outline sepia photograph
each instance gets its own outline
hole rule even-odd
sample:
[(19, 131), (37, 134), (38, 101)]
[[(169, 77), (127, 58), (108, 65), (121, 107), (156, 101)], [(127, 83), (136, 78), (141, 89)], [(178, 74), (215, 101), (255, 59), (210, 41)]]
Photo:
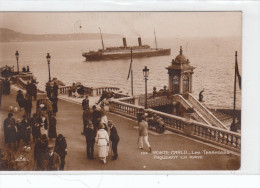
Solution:
[(0, 171), (141, 171), (210, 170), (239, 170), (241, 166), (242, 125), (241, 121), (242, 69), (242, 11), (194, 12), (76, 12), (17, 12), (0, 12), (0, 69), (1, 73), (0, 86)]

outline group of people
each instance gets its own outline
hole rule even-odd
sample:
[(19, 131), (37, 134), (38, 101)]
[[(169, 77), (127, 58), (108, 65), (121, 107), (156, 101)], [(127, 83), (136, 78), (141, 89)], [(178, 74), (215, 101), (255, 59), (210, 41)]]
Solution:
[(170, 93), (168, 89), (167, 90), (167, 86), (164, 86), (162, 90), (161, 88), (158, 92), (156, 87), (153, 87), (153, 96), (152, 94), (151, 98), (155, 98), (161, 96), (165, 96), (169, 97)]
[(65, 158), (67, 154), (67, 143), (65, 137), (61, 134), (59, 134), (55, 142), (55, 146), (49, 143), (46, 134), (42, 134), (44, 135), (41, 135), (40, 140), (37, 141), (34, 148), (34, 159), (36, 166), (36, 170), (64, 170), (65, 162)]
[[(111, 140), (112, 146), (113, 156), (110, 160), (116, 160), (118, 157), (117, 147), (119, 142), (119, 138), (116, 127), (114, 125), (112, 121), (108, 121), (107, 116), (106, 117), (107, 109), (103, 102), (100, 107), (95, 105), (94, 105), (90, 109), (88, 96), (86, 96), (86, 98), (82, 101), (83, 113), (82, 117), (83, 121), (83, 130), (82, 134), (84, 134), (86, 138), (87, 150), (87, 158), (91, 160), (95, 159), (94, 156), (94, 147), (95, 143), (97, 144), (98, 148), (98, 155), (101, 161), (105, 164), (109, 152), (110, 142)], [(109, 130), (110, 128), (110, 135), (108, 134)]]
[(31, 82), (28, 81), (26, 87), (26, 93), (30, 96), (28, 97), (35, 99), (33, 100), (37, 100), (37, 89), (36, 82), (33, 78)]
[(25, 67), (25, 65), (22, 69), (22, 70), (25, 74), (25, 72), (30, 72), (29, 66)]
[(148, 113), (147, 117), (148, 127), (149, 128), (151, 128), (149, 129), (155, 128), (156, 131), (162, 134), (163, 132), (164, 134), (165, 128), (165, 124), (163, 120), (160, 116), (156, 115), (156, 113)]
[[(62, 134), (59, 134), (55, 142), (55, 147), (48, 144), (48, 140), (46, 134), (41, 134), (40, 131), (34, 147), (34, 160), (36, 165), (35, 170), (63, 170), (65, 163), (65, 157), (67, 153), (67, 144), (65, 138)], [(20, 141), (23, 140), (24, 149), (30, 149), (29, 143), (31, 139), (31, 131), (35, 139), (34, 134), (38, 126), (40, 128), (39, 122), (35, 121), (35, 117), (28, 122), (24, 115), (23, 120), (15, 120), (12, 113), (9, 113), (7, 118), (4, 121), (4, 130), (5, 142), (9, 148), (13, 147), (15, 151), (20, 145)]]
[(74, 97), (78, 97), (76, 98), (80, 97), (84, 97), (84, 86), (80, 83), (73, 83), (68, 92), (69, 94), (69, 96)]

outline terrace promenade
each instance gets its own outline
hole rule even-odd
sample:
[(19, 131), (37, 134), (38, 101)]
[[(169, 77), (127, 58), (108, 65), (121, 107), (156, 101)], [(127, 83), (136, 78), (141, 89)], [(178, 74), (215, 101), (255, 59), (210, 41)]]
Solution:
[[(149, 141), (153, 150), (152, 153), (148, 153), (146, 149), (140, 150), (137, 145), (137, 139), (138, 133), (137, 126), (137, 122), (131, 119), (119, 115), (115, 113), (108, 113), (108, 119), (113, 121), (118, 131), (120, 137), (120, 141), (118, 146), (119, 156), (116, 161), (110, 161), (111, 156), (111, 152), (109, 152), (108, 162), (105, 165), (100, 162), (97, 157), (97, 149), (95, 146), (95, 154), (96, 160), (88, 160), (86, 157), (86, 146), (85, 137), (81, 134), (83, 125), (82, 124), (82, 108), (79, 101), (72, 101), (64, 100), (60, 96), (58, 103), (57, 124), (57, 133), (65, 135), (68, 146), (68, 153), (66, 159), (65, 170), (74, 170), (72, 171), (83, 170), (87, 171), (90, 170), (225, 170), (238, 169), (240, 166), (240, 156), (234, 152), (220, 148), (210, 144), (205, 143), (183, 135), (174, 133), (168, 130), (163, 134), (158, 134), (153, 131), (149, 131)], [(1, 148), (5, 147), (3, 132), (3, 120), (7, 117), (9, 106), (18, 106), (15, 101), (16, 91), (12, 90), (10, 95), (6, 96), (7, 95), (2, 96), (2, 106), (0, 112), (0, 118), (2, 122), (2, 126), (0, 128), (0, 146)], [(23, 111), (19, 111), (14, 114), (15, 119), (21, 118)], [(97, 101), (97, 97), (91, 99), (91, 103), (96, 102)], [(35, 112), (35, 101), (33, 101), (33, 107), (32, 112)], [(40, 98), (45, 98), (44, 94), (37, 96)], [(29, 160), (34, 160), (30, 158)]]

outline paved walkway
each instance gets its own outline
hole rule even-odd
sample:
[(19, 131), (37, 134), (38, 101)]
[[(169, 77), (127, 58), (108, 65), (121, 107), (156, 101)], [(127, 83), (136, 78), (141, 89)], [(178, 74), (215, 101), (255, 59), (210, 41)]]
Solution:
[[(108, 113), (108, 119), (113, 121), (118, 131), (120, 137), (120, 141), (118, 146), (119, 156), (117, 161), (110, 161), (111, 155), (109, 155), (107, 164), (102, 164), (98, 159), (94, 160), (88, 160), (86, 157), (86, 148), (85, 137), (81, 135), (82, 129), (82, 109), (81, 105), (62, 100), (58, 100), (57, 127), (57, 133), (63, 134), (66, 138), (68, 146), (68, 154), (66, 158), (65, 170), (71, 170), (75, 171), (80, 170), (225, 170), (238, 169), (240, 165), (240, 157), (230, 153), (228, 154), (205, 154), (204, 151), (219, 152), (220, 150), (200, 142), (172, 133), (162, 134), (149, 134), (149, 141), (153, 150), (152, 154), (147, 152), (146, 148), (142, 152), (137, 145), (137, 138), (138, 132), (136, 128), (137, 124), (135, 121), (110, 113)], [(18, 106), (15, 100), (16, 93), (13, 89), (11, 95), (7, 96), (3, 96), (2, 100), (3, 104), (0, 113), (1, 122), (7, 117), (9, 105)], [(4, 147), (3, 126), (0, 127), (0, 144), (1, 148)], [(21, 118), (23, 111), (14, 114), (15, 119)], [(35, 102), (33, 102), (33, 112), (35, 112)], [(95, 157), (97, 157), (96, 148), (95, 149)]]

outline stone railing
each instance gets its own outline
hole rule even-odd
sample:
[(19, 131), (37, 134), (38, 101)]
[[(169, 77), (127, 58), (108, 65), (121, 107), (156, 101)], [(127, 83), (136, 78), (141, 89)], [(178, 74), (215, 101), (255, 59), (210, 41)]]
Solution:
[[(189, 137), (207, 142), (238, 152), (240, 152), (241, 148), (241, 135), (237, 133), (226, 130), (216, 127), (211, 126), (195, 121), (161, 112), (156, 111), (151, 109), (147, 109), (144, 111), (154, 113), (161, 117), (164, 121), (167, 129), (180, 134), (183, 134)], [(136, 120), (137, 113), (139, 109), (144, 107), (125, 103), (118, 100), (112, 99), (109, 104), (110, 108), (109, 107), (110, 111), (124, 116)]]
[(121, 93), (115, 92), (114, 93), (114, 98), (119, 99), (125, 98), (123, 99), (128, 98), (130, 98), (128, 97), (133, 98), (131, 97), (129, 95)]
[[(102, 92), (105, 91), (118, 91), (119, 89), (120, 88), (112, 87), (99, 87), (101, 88), (86, 87), (84, 85), (84, 93), (85, 95), (94, 96), (98, 96), (102, 95)], [(69, 91), (72, 86), (60, 86), (59, 89), (59, 93), (62, 94), (68, 94)], [(123, 96), (128, 97), (128, 95), (126, 95), (122, 94), (122, 96), (118, 98), (122, 98)], [(118, 93), (117, 95), (119, 96), (120, 94)]]
[[(130, 104), (135, 104), (135, 98), (133, 97), (126, 97), (124, 98), (120, 98), (119, 101)], [(115, 96), (115, 98), (116, 98), (116, 97)]]
[(93, 90), (93, 96), (98, 96), (102, 95), (103, 91), (113, 91), (114, 92), (119, 90), (119, 88), (115, 87), (101, 87), (97, 88), (92, 88)]
[(200, 113), (206, 118), (209, 123), (216, 126), (220, 128), (226, 129), (227, 131), (227, 127), (212, 114), (212, 112), (206, 108), (197, 100), (189, 93), (187, 96), (188, 98), (188, 100), (199, 112)]
[(59, 93), (62, 94), (68, 94), (69, 89), (70, 91), (71, 86), (60, 86), (59, 89)]

